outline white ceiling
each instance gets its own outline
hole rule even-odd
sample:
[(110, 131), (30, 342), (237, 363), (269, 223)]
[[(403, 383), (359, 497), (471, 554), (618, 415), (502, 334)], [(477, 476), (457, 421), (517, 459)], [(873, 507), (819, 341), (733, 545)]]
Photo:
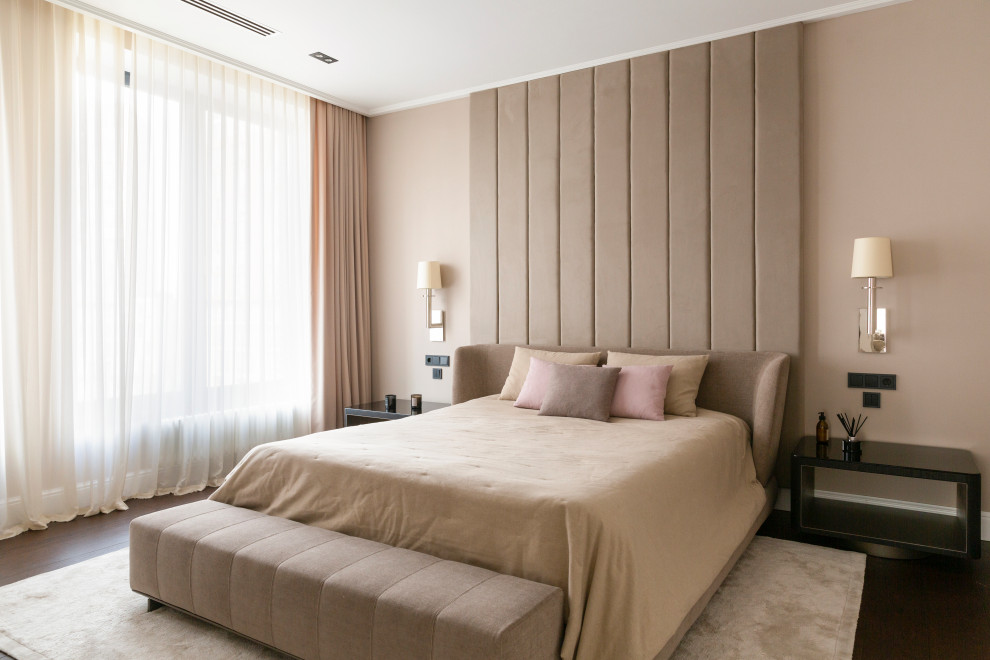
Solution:
[[(236, 65), (365, 114), (373, 115), (461, 96), (472, 91), (773, 26), (803, 20), (814, 20), (889, 4), (903, 0), (599, 0), (351, 0), (210, 0), (215, 4), (278, 31), (275, 36), (263, 37), (176, 0), (53, 0), (59, 4), (96, 15)], [(329, 66), (307, 56), (317, 50), (340, 59)]]

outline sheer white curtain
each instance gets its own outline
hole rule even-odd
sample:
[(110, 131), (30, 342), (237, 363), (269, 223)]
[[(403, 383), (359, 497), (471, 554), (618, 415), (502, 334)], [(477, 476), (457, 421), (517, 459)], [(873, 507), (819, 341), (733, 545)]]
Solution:
[(218, 482), (253, 445), (304, 434), (310, 429), (310, 101), (307, 97), (212, 62), (38, 0), (0, 1), (0, 481), (0, 538), (72, 516), (122, 508), (127, 497), (194, 490)]

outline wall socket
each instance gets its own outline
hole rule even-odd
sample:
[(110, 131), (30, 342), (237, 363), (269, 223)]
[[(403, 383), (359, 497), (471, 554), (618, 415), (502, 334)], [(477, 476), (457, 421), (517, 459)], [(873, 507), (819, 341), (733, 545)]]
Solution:
[(425, 366), (442, 367), (446, 367), (450, 366), (450, 357), (447, 355), (425, 355)]
[(856, 373), (850, 372), (847, 375), (847, 387), (852, 388), (876, 389), (887, 390), (896, 390), (896, 375), (890, 374)]

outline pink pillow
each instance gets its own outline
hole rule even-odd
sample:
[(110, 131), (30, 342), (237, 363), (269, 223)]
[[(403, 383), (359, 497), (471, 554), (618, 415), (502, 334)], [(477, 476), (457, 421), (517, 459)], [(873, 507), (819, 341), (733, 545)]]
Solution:
[(673, 365), (652, 365), (650, 366), (623, 366), (618, 377), (611, 408), (611, 416), (662, 421), (664, 420), (664, 401), (668, 382)]
[(531, 356), (529, 370), (518, 397), (513, 405), (521, 408), (540, 409), (551, 378), (550, 362)]

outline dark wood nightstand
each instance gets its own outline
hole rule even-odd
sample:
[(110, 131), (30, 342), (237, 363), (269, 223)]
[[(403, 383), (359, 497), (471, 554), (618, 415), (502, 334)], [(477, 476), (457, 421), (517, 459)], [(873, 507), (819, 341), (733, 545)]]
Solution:
[[(967, 450), (860, 440), (861, 454), (854, 458), (843, 453), (842, 440), (833, 438), (825, 447), (818, 447), (815, 437), (807, 436), (800, 441), (791, 457), (791, 521), (794, 528), (802, 532), (825, 535), (867, 544), (867, 551), (882, 556), (895, 556), (897, 552), (885, 552), (882, 546), (910, 551), (974, 558), (980, 558), (981, 476), (972, 454)], [(956, 516), (815, 496), (815, 472), (817, 468), (879, 474), (956, 483)]]
[(412, 413), (410, 399), (397, 399), (395, 412), (386, 411), (385, 400), (358, 404), (351, 407), (345, 407), (344, 416), (345, 427), (405, 418), (415, 414), (419, 414), (450, 406), (446, 403), (423, 402), (421, 412)]

